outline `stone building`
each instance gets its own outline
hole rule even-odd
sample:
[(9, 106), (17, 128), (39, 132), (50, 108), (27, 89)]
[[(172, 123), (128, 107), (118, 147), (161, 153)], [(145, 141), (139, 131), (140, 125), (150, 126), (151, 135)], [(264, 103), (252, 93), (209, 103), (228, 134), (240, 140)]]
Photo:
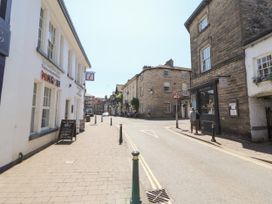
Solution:
[(132, 111), (132, 109), (131, 102), (133, 98), (138, 98), (138, 75), (135, 75), (134, 77), (128, 80), (126, 84), (124, 84), (123, 89), (123, 111), (125, 112)]
[(173, 60), (169, 60), (165, 65), (161, 65), (154, 67), (148, 66), (144, 66), (142, 72), (138, 76), (138, 98), (140, 103), (139, 112), (142, 116), (146, 117), (157, 118), (171, 118), (175, 117), (176, 101), (173, 97), (173, 93), (177, 92), (181, 97), (177, 104), (178, 112), (180, 118), (188, 118), (189, 107), (190, 105), (189, 94), (188, 90), (190, 87), (190, 75), (191, 69), (174, 66)]
[(201, 127), (204, 132), (212, 132), (212, 123), (215, 124), (216, 133), (235, 133), (250, 139), (249, 107), (248, 102), (246, 77), (244, 45), (262, 35), (272, 28), (271, 14), (272, 0), (230, 0), (226, 1), (218, 0), (203, 0), (186, 22), (185, 25), (190, 34), (191, 46), (192, 76), (191, 88), (192, 100), (192, 104), (200, 111)]
[[(81, 43), (67, 11), (63, 0), (56, 0), (52, 1), (44, 0), (17, 1), (5, 0), (0, 1), (0, 24), (2, 24), (3, 17), (8, 28), (12, 31), (10, 34), (10, 41), (4, 36), (0, 25), (1, 35), (0, 50), (8, 51), (1, 42), (10, 42), (8, 55), (6, 55), (5, 63), (0, 62), (0, 84), (3, 84), (2, 89), (0, 108), (0, 172), (4, 171), (21, 160), (28, 157), (55, 142), (58, 137), (58, 132), (62, 119), (66, 119), (76, 120), (77, 126), (77, 132), (79, 132), (83, 121), (84, 91), (84, 71), (91, 65)], [(6, 15), (10, 14), (10, 18)]]
[(247, 82), (249, 101), (250, 120), (252, 140), (253, 139), (256, 141), (265, 141), (272, 138), (272, 73), (272, 32), (268, 34), (247, 44), (245, 49), (246, 57)]

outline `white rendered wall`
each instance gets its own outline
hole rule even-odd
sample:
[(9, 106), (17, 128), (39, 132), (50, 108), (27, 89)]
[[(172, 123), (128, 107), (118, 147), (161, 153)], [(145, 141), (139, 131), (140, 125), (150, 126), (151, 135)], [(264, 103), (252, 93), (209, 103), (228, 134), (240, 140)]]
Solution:
[(265, 81), (257, 84), (253, 83), (253, 79), (251, 79), (257, 75), (257, 71), (256, 58), (266, 55), (267, 55), (272, 53), (272, 37), (269, 38), (264, 40), (252, 46), (247, 48), (245, 51), (246, 57), (245, 59), (247, 74), (248, 95), (251, 97), (254, 96), (259, 96), (272, 95), (272, 81)]
[[(19, 152), (22, 152), (24, 155), (56, 139), (58, 134), (57, 132), (52, 133), (33, 140), (29, 140), (30, 133), (31, 113), (32, 105), (33, 87), (34, 81), (52, 86), (47, 82), (41, 80), (41, 71), (44, 70), (43, 64), (53, 67), (36, 51), (38, 40), (38, 33), (41, 3), (41, 0), (33, 0), (23, 1), (20, 0), (12, 2), (11, 17), (11, 33), (10, 56), (6, 58), (6, 62), (0, 108), (0, 167), (1, 167), (17, 159)], [(55, 21), (58, 32), (64, 36), (63, 65), (64, 74), (54, 68), (53, 72), (56, 74), (61, 83), (59, 88), (54, 86), (55, 90), (59, 91), (59, 104), (58, 109), (53, 109), (54, 112), (52, 118), (56, 113), (57, 123), (59, 126), (61, 119), (65, 119), (65, 102), (68, 98), (74, 107), (74, 112), (70, 114), (70, 119), (78, 119), (77, 124), (80, 119), (83, 119), (83, 105), (84, 89), (75, 84), (74, 81), (67, 77), (68, 55), (68, 51), (71, 47), (81, 63), (86, 67), (86, 61), (82, 61), (82, 53), (78, 53), (80, 49), (74, 46), (75, 40), (69, 29), (68, 24), (64, 27), (63, 23), (64, 15), (61, 20), (58, 16), (63, 15), (59, 8), (51, 11), (52, 16), (56, 15)], [(75, 98), (77, 97), (82, 104), (78, 104), (79, 109), (76, 117), (75, 112), (76, 106)], [(72, 73), (75, 73), (74, 66)]]
[(257, 66), (256, 59), (270, 54), (272, 53), (272, 37), (263, 40), (245, 49), (246, 56), (245, 60), (247, 73), (247, 84), (248, 88), (249, 102), (250, 120), (252, 140), (255, 141), (266, 141), (268, 138), (267, 123), (266, 118), (265, 107), (272, 107), (272, 99), (265, 99), (261, 97), (266, 96), (272, 96), (272, 81), (264, 81), (257, 84), (254, 83), (252, 78), (257, 76)]

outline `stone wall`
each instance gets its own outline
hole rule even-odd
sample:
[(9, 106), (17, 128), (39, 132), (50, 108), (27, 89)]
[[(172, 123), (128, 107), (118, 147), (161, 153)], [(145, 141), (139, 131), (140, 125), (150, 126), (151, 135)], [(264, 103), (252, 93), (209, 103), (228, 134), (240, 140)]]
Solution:
[[(173, 91), (181, 91), (182, 87), (182, 83), (186, 83), (189, 89), (190, 85), (190, 76), (189, 71), (185, 71), (174, 69), (169, 69), (171, 73), (170, 76), (166, 77), (164, 75), (164, 68), (149, 68), (151, 69), (146, 69), (139, 75), (138, 82), (138, 93), (140, 105), (140, 113), (146, 116), (149, 111), (151, 112), (151, 117), (158, 118), (165, 118), (174, 117), (173, 112), (175, 101), (173, 98)], [(169, 82), (171, 86), (170, 91), (164, 91), (164, 82)], [(166, 106), (167, 102), (171, 104), (171, 112), (167, 113), (166, 110)], [(189, 96), (184, 96), (183, 99), (189, 99)]]
[[(222, 133), (236, 133), (236, 134), (249, 136), (250, 134), (249, 113), (246, 80), (244, 58), (244, 51), (242, 45), (242, 29), (240, 21), (240, 9), (237, 0), (230, 0), (226, 1), (218, 0), (213, 0), (210, 4), (206, 6), (194, 20), (190, 27), (192, 64), (192, 87), (203, 84), (212, 79), (219, 78), (218, 88), (219, 116)], [(209, 43), (211, 47), (211, 55), (212, 69), (206, 72), (201, 73), (200, 49)], [(229, 103), (236, 98), (238, 102), (239, 112), (239, 117), (234, 118), (229, 116)], [(203, 32), (199, 33), (198, 27), (199, 20), (206, 14), (208, 15), (209, 25)]]
[(240, 9), (243, 34), (243, 43), (246, 44), (254, 40), (267, 33), (272, 31), (272, 1), (270, 0), (240, 0), (240, 5), (241, 11)]

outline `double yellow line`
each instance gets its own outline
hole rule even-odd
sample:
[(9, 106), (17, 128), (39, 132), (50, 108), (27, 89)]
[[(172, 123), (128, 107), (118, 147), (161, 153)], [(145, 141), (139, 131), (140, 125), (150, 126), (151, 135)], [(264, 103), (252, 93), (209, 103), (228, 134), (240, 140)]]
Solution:
[[(143, 168), (143, 169), (145, 172), (152, 187), (152, 189), (161, 189), (162, 187), (157, 179), (154, 175), (150, 168), (146, 162), (142, 155), (139, 155), (139, 160), (140, 164)], [(125, 137), (129, 144), (133, 150), (138, 150), (138, 148), (136, 146), (128, 136), (126, 132), (125, 135)]]

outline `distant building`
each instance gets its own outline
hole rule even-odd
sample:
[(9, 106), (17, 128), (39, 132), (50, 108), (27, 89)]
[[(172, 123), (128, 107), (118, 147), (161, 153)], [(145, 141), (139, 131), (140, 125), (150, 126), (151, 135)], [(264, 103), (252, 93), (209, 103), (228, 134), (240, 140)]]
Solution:
[[(49, 145), (55, 142), (58, 137), (58, 131), (62, 119), (69, 119), (76, 120), (77, 126), (77, 132), (79, 132), (80, 124), (83, 120), (84, 80), (84, 73), (85, 69), (91, 66), (83, 48), (64, 4), (63, 0), (46, 1), (48, 0), (20, 1), (2, 0), (0, 3), (0, 23), (2, 23), (3, 17), (11, 31), (9, 55), (6, 56), (5, 63), (0, 62), (1, 70), (5, 69), (1, 78), (2, 89), (0, 109), (0, 172), (8, 168), (19, 159), (32, 155), (36, 151)], [(11, 14), (9, 24), (9, 16), (3, 14)], [(0, 50), (4, 48), (1, 43)], [(4, 41), (9, 42), (8, 37)], [(1, 39), (6, 37), (1, 35)]]
[(187, 68), (177, 67), (173, 65), (173, 61), (171, 60), (164, 65), (161, 65), (154, 67), (147, 66), (143, 67), (143, 71), (138, 75), (138, 95), (140, 106), (139, 113), (145, 117), (158, 118), (172, 118), (175, 116), (176, 108), (176, 99), (174, 99), (174, 94), (177, 93), (180, 97), (177, 104), (178, 113), (180, 118), (188, 118), (189, 109), (190, 105), (190, 97), (188, 89), (190, 88), (190, 75), (191, 69)]
[(190, 75), (191, 69), (179, 67), (175, 67), (172, 59), (163, 64), (155, 67), (149, 66), (144, 66), (142, 72), (136, 75), (132, 78), (124, 85), (123, 96), (123, 112), (134, 111), (130, 101), (134, 98), (137, 98), (139, 101), (139, 113), (141, 117), (150, 118), (172, 118), (175, 116), (176, 108), (176, 101), (174, 98), (174, 94), (177, 93), (180, 97), (177, 104), (178, 113), (180, 118), (188, 118), (190, 103), (189, 91), (188, 90), (190, 87)]
[(268, 139), (272, 140), (272, 32), (268, 34), (253, 41), (246, 45), (246, 51), (245, 49), (246, 59), (245, 63), (246, 65), (248, 94), (249, 98), (249, 108), (250, 118), (251, 134), (253, 139), (257, 141), (267, 141)]
[(88, 94), (85, 94), (84, 99), (84, 109), (85, 111), (89, 110), (93, 110), (94, 108), (94, 103), (95, 97)]
[(124, 84), (123, 91), (123, 108), (124, 112), (132, 111), (132, 109), (131, 102), (133, 98), (138, 98), (138, 75), (135, 75), (134, 77), (128, 80), (126, 84)]
[(185, 25), (190, 34), (191, 50), (192, 72), (191, 92), (192, 96), (192, 104), (200, 111), (201, 128), (203, 132), (212, 133), (212, 124), (215, 124), (216, 133), (230, 133), (245, 137), (256, 141), (258, 138), (251, 137), (251, 129), (249, 117), (249, 104), (247, 90), (247, 84), (245, 62), (245, 55), (244, 46), (268, 32), (272, 27), (272, 0), (230, 0), (226, 1), (218, 0), (202, 0), (200, 4), (185, 23)]

